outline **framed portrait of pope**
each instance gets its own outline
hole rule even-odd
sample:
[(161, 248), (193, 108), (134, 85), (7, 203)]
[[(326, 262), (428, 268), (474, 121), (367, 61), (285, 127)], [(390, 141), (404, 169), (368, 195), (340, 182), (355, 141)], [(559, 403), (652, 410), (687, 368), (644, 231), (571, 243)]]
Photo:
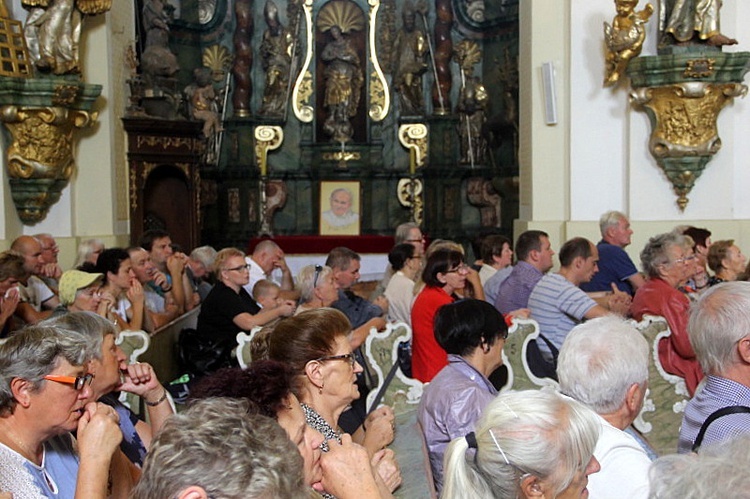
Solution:
[(355, 236), (360, 234), (360, 181), (322, 181), (320, 185), (319, 230), (320, 235), (340, 235)]

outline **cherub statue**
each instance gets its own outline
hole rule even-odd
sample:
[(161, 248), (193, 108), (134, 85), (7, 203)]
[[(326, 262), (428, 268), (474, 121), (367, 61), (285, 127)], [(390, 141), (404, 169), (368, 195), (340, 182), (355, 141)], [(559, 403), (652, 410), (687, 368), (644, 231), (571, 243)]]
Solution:
[(653, 13), (654, 7), (649, 2), (642, 11), (636, 12), (635, 8), (639, 0), (615, 0), (615, 4), (617, 13), (611, 26), (605, 22), (604, 27), (605, 40), (607, 48), (606, 59), (606, 75), (604, 81), (605, 86), (615, 85), (625, 71), (631, 59), (638, 56), (641, 52), (646, 33), (645, 25)]
[(204, 67), (194, 69), (193, 73), (194, 79), (194, 83), (185, 88), (185, 92), (188, 98), (191, 117), (203, 121), (203, 136), (210, 139), (215, 133), (221, 131), (221, 121), (219, 117), (218, 106), (216, 99), (216, 95), (212, 81), (212, 72), (210, 68)]
[(75, 74), (80, 73), (79, 46), (83, 17), (87, 15), (94, 15), (104, 13), (111, 8), (112, 0), (22, 0), (23, 7), (29, 10), (25, 25), (24, 32), (29, 48), (31, 58), (38, 70), (44, 73), (65, 74)]

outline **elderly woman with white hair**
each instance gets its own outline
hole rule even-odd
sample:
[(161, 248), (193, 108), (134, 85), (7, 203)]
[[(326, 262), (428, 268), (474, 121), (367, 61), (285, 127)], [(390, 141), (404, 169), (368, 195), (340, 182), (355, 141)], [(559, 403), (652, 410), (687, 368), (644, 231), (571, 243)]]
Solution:
[(573, 328), (563, 343), (558, 360), (557, 370), (561, 392), (582, 403), (596, 412), (601, 428), (601, 435), (593, 454), (601, 465), (601, 471), (590, 478), (588, 487), (593, 497), (621, 498), (628, 499), (647, 498), (649, 489), (648, 472), (651, 460), (639, 442), (625, 431), (640, 413), (647, 388), (649, 357), (648, 343), (635, 327), (615, 316), (607, 316), (588, 321)]
[(473, 433), (453, 440), (447, 449), (445, 457), (444, 484), (442, 497), (456, 499), (494, 498), (498, 499), (535, 498), (587, 498), (588, 475), (598, 472), (599, 464), (592, 454), (601, 431), (595, 414), (580, 403), (552, 392), (536, 391), (520, 391), (501, 394), (487, 406)]
[(696, 260), (691, 246), (685, 236), (672, 232), (651, 237), (640, 254), (643, 269), (648, 277), (646, 284), (638, 289), (632, 302), (630, 312), (634, 319), (641, 321), (644, 315), (651, 315), (665, 317), (671, 332), (669, 337), (661, 339), (658, 346), (659, 359), (664, 370), (669, 373), (684, 378), (689, 393), (691, 397), (704, 376), (688, 337), (687, 326), (690, 308), (690, 300), (678, 289), (696, 273)]

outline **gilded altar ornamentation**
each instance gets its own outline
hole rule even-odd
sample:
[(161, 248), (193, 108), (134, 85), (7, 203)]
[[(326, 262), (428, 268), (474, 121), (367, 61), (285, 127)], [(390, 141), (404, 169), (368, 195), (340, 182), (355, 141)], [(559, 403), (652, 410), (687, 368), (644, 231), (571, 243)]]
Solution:
[(423, 184), (421, 179), (413, 178), (404, 178), (400, 179), (397, 185), (397, 197), (400, 204), (405, 207), (410, 209), (413, 221), (418, 225), (422, 225), (423, 221)]
[(73, 136), (76, 130), (92, 126), (96, 121), (98, 113), (94, 112), (53, 107), (36, 108), (5, 105), (0, 108), (0, 118), (12, 135), (12, 142), (6, 151), (7, 164), (12, 196), (20, 218), (26, 224), (34, 224), (44, 219), (50, 207), (59, 200), (62, 190), (67, 184), (75, 168)]
[(292, 106), (294, 113), (298, 120), (304, 123), (309, 123), (313, 121), (314, 117), (314, 110), (310, 104), (310, 96), (312, 95), (313, 83), (312, 75), (310, 68), (313, 52), (313, 35), (312, 12), (313, 0), (304, 0), (304, 4), (302, 10), (305, 21), (305, 30), (306, 48), (304, 60), (299, 75), (296, 80), (292, 94)]
[(613, 20), (612, 25), (604, 22), (604, 30), (606, 46), (606, 75), (604, 81), (604, 86), (611, 86), (616, 84), (624, 73), (630, 60), (640, 54), (646, 35), (646, 25), (654, 10), (653, 4), (648, 3), (643, 10), (636, 13), (635, 9), (639, 0), (615, 0), (617, 14)]
[(417, 168), (423, 167), (427, 158), (428, 144), (428, 130), (426, 125), (419, 123), (415, 124), (405, 124), (400, 126), (398, 132), (399, 141), (403, 147), (407, 148), (410, 152), (410, 173), (414, 174)]
[(686, 66), (683, 75), (686, 78), (708, 78), (712, 76), (715, 70), (714, 67), (716, 60), (712, 58), (706, 58), (702, 59), (694, 59), (686, 61)]
[(370, 57), (373, 68), (370, 80), (370, 96), (369, 115), (372, 120), (377, 122), (381, 121), (387, 116), (390, 106), (390, 94), (385, 76), (381, 68), (377, 55), (376, 39), (377, 27), (377, 16), (380, 5), (380, 0), (368, 0), (370, 5), (369, 20), (369, 33), (368, 37), (369, 43)]
[(213, 45), (204, 49), (202, 55), (202, 65), (211, 69), (212, 73), (212, 78), (214, 82), (223, 82), (227, 72), (231, 68), (232, 62), (232, 58), (227, 48), (221, 45)]
[(261, 176), (265, 177), (267, 174), (267, 155), (268, 151), (278, 149), (282, 143), (284, 138), (283, 129), (279, 126), (257, 126), (254, 133), (255, 141), (255, 151), (256, 163), (258, 164)]
[(632, 102), (646, 110), (653, 127), (648, 148), (673, 185), (678, 197), (677, 203), (682, 211), (688, 203), (687, 195), (711, 158), (721, 147), (716, 121), (720, 111), (735, 97), (744, 96), (747, 92), (747, 86), (737, 83), (720, 83), (686, 82), (679, 84), (650, 88), (646, 87), (634, 89), (631, 94)]

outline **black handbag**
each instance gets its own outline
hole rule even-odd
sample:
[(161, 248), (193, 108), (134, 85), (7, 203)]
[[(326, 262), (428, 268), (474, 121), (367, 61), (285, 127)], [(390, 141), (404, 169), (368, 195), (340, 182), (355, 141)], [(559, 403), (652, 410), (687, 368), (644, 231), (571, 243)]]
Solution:
[(231, 355), (236, 343), (225, 340), (216, 340), (199, 335), (195, 329), (185, 328), (180, 333), (178, 341), (179, 358), (183, 369), (197, 377), (202, 377), (224, 367), (230, 367), (235, 365)]
[[(543, 335), (540, 333), (537, 340), (529, 342), (527, 348), (527, 362), (532, 373), (539, 378), (545, 377), (558, 381), (556, 370), (557, 366), (557, 359), (559, 355), (559, 350)], [(553, 362), (548, 361), (542, 354), (537, 344), (538, 339), (542, 340), (548, 345), (553, 357)]]

